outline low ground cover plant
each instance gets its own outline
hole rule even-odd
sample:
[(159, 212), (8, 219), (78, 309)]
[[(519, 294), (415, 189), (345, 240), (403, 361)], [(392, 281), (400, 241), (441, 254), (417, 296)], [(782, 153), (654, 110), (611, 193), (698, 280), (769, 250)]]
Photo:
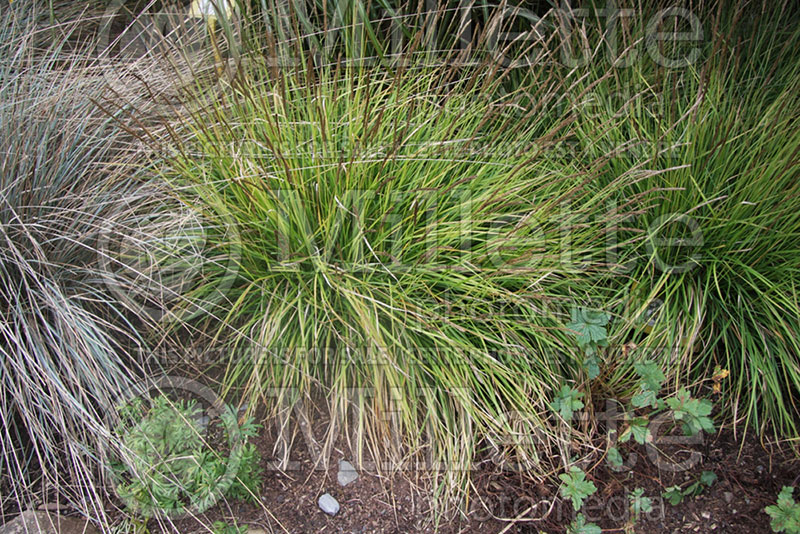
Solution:
[(717, 476), (714, 472), (708, 471), (702, 471), (697, 479), (692, 481), (684, 487), (679, 485), (674, 485), (667, 488), (661, 495), (672, 505), (675, 506), (681, 503), (685, 497), (695, 497), (699, 495), (706, 489), (711, 487), (717, 481)]
[[(149, 403), (137, 398), (121, 408), (121, 422), (115, 430), (121, 441), (119, 453), (111, 464), (115, 480), (116, 492), (131, 513), (142, 518), (164, 515), (168, 517), (185, 512), (202, 513), (222, 497), (228, 497), (254, 501), (258, 498), (262, 473), (259, 454), (249, 439), (256, 435), (258, 427), (247, 419), (240, 426), (232, 409), (223, 410), (218, 421), (207, 421), (201, 426), (201, 412), (195, 401), (172, 400), (165, 395), (159, 395)], [(220, 443), (211, 443), (207, 426), (217, 424)]]
[(773, 531), (777, 533), (785, 532), (788, 534), (795, 534), (800, 532), (800, 505), (794, 499), (792, 495), (795, 488), (791, 486), (784, 486), (778, 496), (777, 504), (765, 507), (765, 511), (770, 516), (771, 520), (770, 524)]

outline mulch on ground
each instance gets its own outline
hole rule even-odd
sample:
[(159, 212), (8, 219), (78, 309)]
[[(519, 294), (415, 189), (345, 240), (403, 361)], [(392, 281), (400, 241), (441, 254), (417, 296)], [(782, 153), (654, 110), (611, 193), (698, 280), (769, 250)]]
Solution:
[[(615, 471), (603, 460), (586, 475), (598, 488), (598, 492), (587, 500), (583, 512), (587, 518), (602, 527), (604, 532), (680, 533), (771, 534), (764, 507), (774, 503), (782, 486), (800, 483), (800, 462), (789, 446), (764, 445), (753, 435), (735, 437), (731, 431), (724, 430), (697, 443), (650, 448), (634, 445), (621, 450), (630, 469)], [(358, 481), (341, 488), (336, 479), (339, 459), (353, 460), (342, 448), (334, 449), (327, 469), (314, 463), (301, 439), (299, 445), (293, 448), (291, 469), (284, 471), (267, 469), (261, 504), (223, 503), (206, 512), (201, 521), (225, 520), (269, 532), (311, 533), (316, 532), (347, 533), (381, 533), (436, 532), (431, 520), (431, 506), (425, 491), (417, 483), (429, 474), (404, 471), (384, 475), (362, 472)], [(442, 534), (491, 533), (516, 534), (564, 533), (574, 514), (570, 503), (559, 496), (557, 485), (533, 480), (522, 473), (505, 472), (485, 461), (474, 474), (475, 490), (465, 512), (437, 526)], [(665, 489), (673, 485), (690, 486), (704, 470), (713, 472), (718, 480), (695, 497), (687, 497), (674, 507), (661, 496)], [(653, 500), (653, 510), (631, 523), (628, 496), (637, 487)], [(317, 498), (327, 491), (342, 505), (336, 517), (329, 517), (317, 507)], [(267, 428), (259, 442), (267, 466), (272, 465), (274, 439)], [(175, 528), (182, 533), (208, 532), (197, 520), (189, 519), (176, 523)]]

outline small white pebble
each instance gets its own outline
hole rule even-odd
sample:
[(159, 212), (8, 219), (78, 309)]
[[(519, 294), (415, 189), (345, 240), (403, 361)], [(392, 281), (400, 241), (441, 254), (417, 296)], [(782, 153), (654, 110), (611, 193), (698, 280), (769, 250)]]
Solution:
[(326, 493), (319, 497), (318, 504), (322, 511), (329, 515), (334, 516), (339, 512), (340, 508), (339, 502), (329, 494)]

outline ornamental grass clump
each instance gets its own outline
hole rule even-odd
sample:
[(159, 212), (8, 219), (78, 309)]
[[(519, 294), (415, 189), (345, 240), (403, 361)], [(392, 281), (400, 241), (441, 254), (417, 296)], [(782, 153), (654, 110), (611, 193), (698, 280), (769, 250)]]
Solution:
[[(213, 265), (174, 316), (213, 334), (227, 349), (225, 384), (239, 389), (252, 406), (262, 399), (285, 421), (289, 407), (323, 394), (333, 421), (320, 439), (320, 451), (329, 452), (341, 430), (362, 462), (365, 452), (398, 460), (425, 451), (431, 470), (441, 475), (442, 488), (462, 487), (477, 450), (484, 448), (505, 451), (539, 474), (553, 463), (548, 449), (563, 446), (547, 407), (554, 388), (578, 373), (582, 359), (565, 327), (573, 304), (597, 297), (610, 266), (606, 233), (623, 215), (597, 211), (613, 189), (591, 190), (591, 171), (567, 164), (550, 165), (543, 154), (569, 118), (543, 112), (540, 122), (525, 123), (512, 103), (516, 95), (499, 90), (505, 75), (493, 62), (464, 66), (397, 63), (394, 68), (338, 64), (274, 70), (268, 61), (254, 61), (229, 92), (184, 118), (162, 172), (184, 201), (212, 222), (208, 237)], [(549, 80), (556, 88), (574, 81), (568, 76)]]
[[(600, 55), (588, 62), (581, 88), (596, 84), (590, 97), (580, 101), (580, 112), (571, 127), (587, 163), (606, 153), (609, 164), (596, 175), (596, 187), (615, 187), (615, 204), (629, 204), (635, 215), (626, 221), (620, 234), (620, 255), (629, 265), (616, 282), (622, 300), (630, 302), (624, 321), (617, 321), (611, 337), (622, 342), (634, 340), (667, 372), (674, 389), (701, 380), (730, 376), (724, 381), (714, 380), (716, 392), (723, 394), (725, 411), (736, 424), (744, 422), (783, 436), (797, 436), (800, 383), (800, 309), (798, 305), (800, 230), (800, 174), (797, 158), (800, 143), (800, 62), (793, 51), (800, 44), (799, 11), (788, 2), (770, 7), (739, 4), (672, 13), (655, 29), (684, 32), (690, 40), (662, 42), (659, 52), (671, 61), (649, 59), (637, 40), (653, 17), (643, 13), (628, 20), (629, 37), (619, 25), (616, 34), (601, 35), (605, 22), (599, 16), (587, 24), (590, 42), (615, 39), (616, 50), (625, 51), (617, 61), (627, 65), (608, 78)], [(625, 388), (628, 365), (608, 381), (618, 392)], [(627, 182), (618, 180), (625, 173), (637, 177)], [(647, 237), (634, 243), (627, 239), (636, 235)]]
[(0, 206), (0, 382), (0, 472), (4, 510), (23, 509), (36, 500), (61, 499), (90, 517), (105, 518), (105, 490), (101, 483), (99, 452), (114, 444), (106, 419), (106, 408), (115, 404), (117, 396), (142, 374), (143, 341), (134, 327), (149, 323), (133, 316), (109, 289), (99, 265), (101, 240), (125, 210), (116, 209), (119, 201), (135, 193), (135, 184), (119, 171), (135, 158), (122, 129), (90, 100), (102, 94), (103, 80), (88, 63), (63, 49), (76, 23), (64, 23), (55, 28), (41, 22), (47, 19), (47, 5), (15, 2), (0, 23)]

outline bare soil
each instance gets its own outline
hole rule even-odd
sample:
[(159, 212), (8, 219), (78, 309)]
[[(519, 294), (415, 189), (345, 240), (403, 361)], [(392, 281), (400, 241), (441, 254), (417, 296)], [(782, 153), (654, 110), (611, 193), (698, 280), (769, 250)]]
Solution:
[[(481, 533), (564, 533), (574, 514), (570, 503), (559, 496), (557, 485), (535, 481), (523, 474), (502, 472), (488, 461), (474, 474), (475, 490), (465, 512), (450, 520), (433, 525), (430, 501), (419, 474), (404, 471), (385, 475), (363, 472), (358, 480), (346, 487), (340, 487), (336, 480), (339, 458), (352, 459), (340, 449), (334, 450), (327, 469), (316, 466), (302, 443), (293, 449), (291, 469), (287, 471), (267, 470), (260, 504), (224, 503), (207, 512), (200, 520), (206, 523), (221, 519), (269, 532), (312, 533), (375, 533), (440, 532), (444, 534)], [(588, 477), (598, 487), (597, 493), (588, 499), (583, 510), (585, 517), (602, 527), (604, 532), (766, 534), (771, 532), (764, 507), (774, 502), (782, 486), (800, 482), (800, 463), (791, 448), (764, 445), (751, 435), (743, 439), (726, 430), (695, 444), (650, 449), (637, 445), (626, 445), (621, 451), (631, 469), (616, 471), (603, 461), (593, 468), (587, 466)], [(690, 486), (703, 470), (716, 473), (717, 481), (697, 496), (686, 498), (675, 507), (660, 495), (672, 485)], [(632, 523), (627, 496), (638, 487), (653, 501), (653, 510)], [(329, 517), (318, 508), (316, 499), (327, 491), (342, 505), (336, 517)], [(169, 529), (181, 533), (209, 532), (198, 520), (182, 520)], [(268, 430), (259, 442), (268, 468), (272, 460), (272, 439)]]

